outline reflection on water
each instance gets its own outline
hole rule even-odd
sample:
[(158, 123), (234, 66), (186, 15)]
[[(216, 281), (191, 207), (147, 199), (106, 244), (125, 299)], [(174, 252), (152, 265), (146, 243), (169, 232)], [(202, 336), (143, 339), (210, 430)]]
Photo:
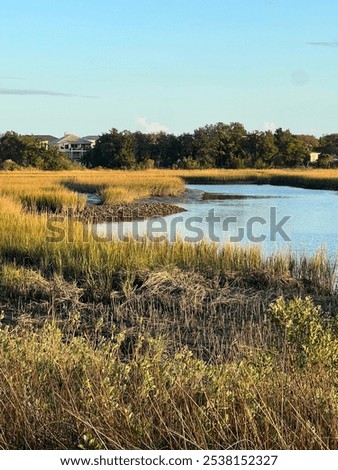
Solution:
[(274, 198), (277, 196), (265, 195), (253, 195), (231, 194), (225, 193), (227, 194), (218, 193), (204, 192), (202, 195), (201, 199), (202, 201), (211, 200), (230, 200), (251, 199), (259, 199)]
[[(175, 236), (184, 238), (191, 242), (198, 241), (202, 238), (222, 243), (236, 239), (243, 243), (260, 244), (266, 253), (285, 248), (290, 248), (298, 252), (304, 251), (313, 253), (321, 246), (326, 245), (331, 255), (335, 254), (338, 241), (338, 198), (336, 192), (324, 190), (312, 190), (280, 186), (262, 185), (237, 184), (233, 185), (188, 185), (187, 189), (202, 191), (215, 196), (202, 197), (197, 200), (193, 198), (188, 202), (176, 203), (187, 210), (186, 212), (158, 219), (109, 224), (98, 224), (97, 229), (99, 233), (118, 235), (120, 239), (129, 234), (138, 239), (145, 234), (150, 238), (166, 236), (171, 241), (175, 240)], [(281, 231), (277, 228), (281, 223)]]

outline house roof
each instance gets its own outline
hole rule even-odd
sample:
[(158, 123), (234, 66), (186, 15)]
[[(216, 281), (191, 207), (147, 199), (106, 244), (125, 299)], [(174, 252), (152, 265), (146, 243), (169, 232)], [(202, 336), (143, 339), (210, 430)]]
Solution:
[(34, 135), (34, 134), (31, 136), (38, 140), (42, 141), (46, 141), (51, 142), (58, 139), (57, 137), (50, 135)]
[(52, 143), (55, 145), (71, 142), (77, 141), (80, 140), (80, 137), (73, 134), (67, 134), (62, 137), (58, 139), (57, 139)]
[(64, 136), (60, 137), (60, 138), (50, 135), (45, 135), (41, 134), (37, 135), (33, 135), (31, 136), (40, 141), (49, 141), (47, 142), (53, 145), (61, 145), (69, 143), (92, 143), (98, 140), (99, 136), (95, 135), (89, 135), (82, 137), (69, 133), (65, 133)]
[(84, 138), (80, 138), (77, 140), (72, 141), (69, 143), (74, 144), (92, 144), (93, 140), (91, 140)]

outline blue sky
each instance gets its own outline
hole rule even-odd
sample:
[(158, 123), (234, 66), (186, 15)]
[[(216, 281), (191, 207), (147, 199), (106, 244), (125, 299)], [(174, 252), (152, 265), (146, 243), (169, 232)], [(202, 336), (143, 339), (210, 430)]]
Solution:
[(175, 133), (188, 132), (207, 123), (241, 121), (249, 130), (282, 127), (297, 133), (311, 133), (319, 135), (338, 131), (338, 3), (331, 0), (198, 0), (57, 0), (0, 0), (0, 131), (13, 130), (22, 133), (48, 133), (58, 136), (67, 131), (81, 135), (101, 133), (113, 128), (148, 131), (165, 130)]

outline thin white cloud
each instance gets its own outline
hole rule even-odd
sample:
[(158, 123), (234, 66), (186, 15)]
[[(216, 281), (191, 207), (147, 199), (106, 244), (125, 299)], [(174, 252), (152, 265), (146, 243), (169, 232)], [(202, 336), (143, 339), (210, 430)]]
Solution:
[(320, 41), (318, 42), (308, 42), (309, 45), (316, 46), (320, 46), (331, 47), (335, 48), (338, 47), (338, 41), (332, 41), (328, 42)]
[(16, 89), (4, 88), (0, 88), (0, 95), (19, 95), (23, 96), (32, 95), (58, 96), (63, 97), (70, 97), (93, 98), (97, 98), (97, 96), (92, 96), (80, 95), (69, 93), (57, 92), (46, 90), (24, 89)]
[(270, 122), (266, 121), (265, 123), (264, 121), (263, 127), (264, 131), (270, 131), (275, 132), (277, 128), (276, 124), (274, 122)]
[(145, 117), (138, 117), (137, 120), (138, 127), (139, 127), (141, 131), (143, 131), (147, 133), (157, 133), (161, 132), (170, 133), (169, 129), (165, 126), (157, 122), (148, 122), (147, 118)]

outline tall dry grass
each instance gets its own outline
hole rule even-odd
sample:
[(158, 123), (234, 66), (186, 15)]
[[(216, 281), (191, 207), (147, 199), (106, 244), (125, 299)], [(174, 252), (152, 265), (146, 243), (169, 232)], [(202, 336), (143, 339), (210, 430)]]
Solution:
[[(51, 200), (40, 207), (31, 203), (49, 194), (65, 193), (55, 208), (73, 207), (70, 199), (79, 191), (105, 193), (107, 199), (126, 201), (157, 194), (178, 194), (183, 188), (182, 181), (197, 177), (195, 172), (110, 172), (16, 173), (0, 173), (0, 309), (3, 314), (0, 330), (0, 449), (90, 448), (132, 449), (291, 449), (336, 449), (338, 441), (337, 396), (338, 343), (336, 279), (336, 266), (323, 250), (312, 256), (299, 257), (287, 252), (264, 256), (260, 250), (249, 246), (201, 244), (137, 241), (99, 243), (75, 220), (59, 216), (52, 222), (62, 236), (55, 240), (56, 231), (51, 232), (50, 217), (42, 208), (52, 206)], [(222, 178), (228, 178), (230, 173), (220, 171)]]
[(0, 195), (10, 195), (25, 203), (26, 207), (40, 210), (47, 208), (62, 210), (67, 207), (76, 208), (84, 205), (84, 199), (79, 197), (77, 193), (96, 193), (101, 196), (103, 202), (108, 204), (126, 202), (131, 202), (153, 196), (173, 196), (178, 195), (184, 191), (184, 182), (191, 183), (216, 183), (251, 182), (261, 184), (267, 183), (272, 184), (296, 186), (317, 189), (338, 189), (338, 170), (311, 169), (295, 170), (218, 170), (153, 170), (131, 171), (97, 170), (81, 170), (57, 172), (26, 171), (0, 172)]
[(30, 210), (49, 210), (55, 212), (70, 208), (75, 209), (83, 207), (86, 199), (77, 193), (97, 193), (102, 199), (102, 203), (111, 204), (125, 202), (129, 202), (154, 196), (175, 196), (184, 191), (184, 182), (180, 177), (174, 176), (168, 171), (133, 171), (128, 172), (122, 171), (110, 171), (106, 170), (96, 171), (75, 171), (51, 172), (0, 172), (0, 195), (8, 195), (19, 200)]
[(197, 184), (215, 183), (219, 184), (226, 183), (243, 183), (247, 182), (259, 184), (263, 184), (282, 185), (300, 187), (311, 189), (321, 189), (338, 190), (338, 169), (309, 169), (287, 169), (253, 170), (249, 169), (243, 170), (223, 170), (221, 169), (176, 171), (172, 173), (183, 178), (186, 182)]
[(313, 289), (333, 293), (336, 281), (336, 267), (323, 250), (312, 256), (300, 258), (288, 252), (276, 253), (266, 258), (258, 247), (227, 244), (220, 248), (217, 244), (203, 242), (196, 244), (185, 243), (179, 240), (174, 243), (162, 242), (151, 242), (145, 238), (142, 242), (131, 239), (123, 243), (117, 239), (107, 242), (99, 242), (87, 227), (73, 219), (68, 217), (51, 218), (46, 214), (32, 214), (24, 212), (20, 204), (6, 197), (1, 197), (0, 204), (1, 237), (0, 242), (0, 261), (13, 262), (30, 266), (40, 270), (59, 274), (70, 280), (82, 279), (84, 282), (92, 277), (109, 291), (116, 272), (134, 273), (142, 270), (167, 268), (171, 266), (213, 277), (214, 275), (225, 276), (251, 274), (253, 278), (265, 273), (266, 277), (299, 278), (311, 285)]
[[(76, 317), (60, 327), (55, 320), (47, 320), (39, 330), (28, 320), (22, 321), (13, 329), (2, 327), (0, 331), (0, 426), (0, 448), (5, 449), (101, 449), (336, 449), (338, 439), (336, 378), (338, 354), (338, 337), (333, 325), (321, 321), (318, 311), (310, 299), (286, 301), (277, 300), (266, 312), (266, 324), (275, 325), (275, 344), (267, 342), (264, 333), (255, 344), (248, 342), (248, 333), (243, 336), (244, 328), (234, 338), (236, 353), (214, 364), (198, 358), (181, 342), (176, 353), (171, 353), (167, 339), (144, 334), (134, 336), (133, 341), (126, 342), (126, 331), (115, 333), (113, 327), (109, 333), (102, 334), (102, 323), (98, 322), (91, 337), (79, 333)], [(306, 330), (301, 342), (294, 336), (298, 329)], [(306, 316), (299, 315), (304, 309)]]

